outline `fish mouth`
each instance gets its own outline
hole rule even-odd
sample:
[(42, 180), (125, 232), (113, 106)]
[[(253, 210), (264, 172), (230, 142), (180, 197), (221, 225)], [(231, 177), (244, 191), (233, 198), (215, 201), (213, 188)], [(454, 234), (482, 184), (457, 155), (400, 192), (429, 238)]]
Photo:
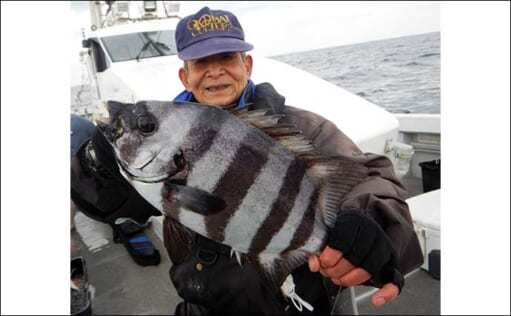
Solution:
[(144, 177), (136, 175), (133, 171), (131, 171), (129, 167), (126, 166), (123, 162), (118, 159), (117, 158), (118, 165), (121, 166), (121, 167), (125, 174), (127, 174), (131, 179), (139, 182), (148, 183), (157, 183), (165, 181), (167, 178), (171, 177), (170, 175), (166, 173)]
[(148, 156), (146, 153), (146, 158), (141, 161), (138, 160), (138, 163), (131, 163), (136, 165), (132, 166), (134, 167), (134, 169), (142, 170), (153, 162), (159, 155), (161, 151), (160, 149), (159, 151), (155, 153), (153, 152), (145, 152), (149, 154)]
[(147, 154), (145, 158), (140, 161), (134, 163), (137, 164), (131, 168), (125, 163), (117, 159), (118, 163), (122, 168), (127, 175), (132, 179), (140, 182), (151, 183), (156, 183), (160, 182), (164, 180), (168, 177), (168, 173), (163, 173), (155, 175), (147, 176), (141, 176), (136, 174), (140, 172), (136, 172), (133, 170), (137, 170), (142, 172), (144, 168), (151, 164), (158, 156), (161, 151), (159, 151), (156, 153), (150, 152), (148, 156)]
[(165, 182), (177, 184), (181, 185), (185, 185), (188, 174), (188, 169), (184, 168), (180, 170), (176, 170), (175, 172), (165, 173), (144, 177), (134, 174), (125, 164), (118, 160), (118, 163), (121, 167), (125, 174), (129, 176), (132, 180), (145, 183), (158, 183)]

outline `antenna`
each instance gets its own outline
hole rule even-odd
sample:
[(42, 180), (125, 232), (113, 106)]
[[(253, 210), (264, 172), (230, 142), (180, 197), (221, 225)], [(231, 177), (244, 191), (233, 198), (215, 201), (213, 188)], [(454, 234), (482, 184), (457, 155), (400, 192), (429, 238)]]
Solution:
[(100, 1), (89, 1), (89, 8), (91, 20), (91, 30), (94, 31), (101, 27), (102, 23), (101, 6), (101, 5)]

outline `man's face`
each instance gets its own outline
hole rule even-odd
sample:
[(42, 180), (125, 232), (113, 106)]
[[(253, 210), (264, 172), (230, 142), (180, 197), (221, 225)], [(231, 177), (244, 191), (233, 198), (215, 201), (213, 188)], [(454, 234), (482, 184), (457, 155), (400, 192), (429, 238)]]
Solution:
[(204, 103), (219, 107), (227, 107), (235, 102), (240, 96), (250, 77), (252, 68), (252, 58), (248, 55), (243, 59), (241, 53), (236, 52), (224, 53), (214, 55), (199, 59), (187, 61), (187, 69), (183, 68), (179, 69), (179, 76), (187, 91), (191, 92), (199, 103)]

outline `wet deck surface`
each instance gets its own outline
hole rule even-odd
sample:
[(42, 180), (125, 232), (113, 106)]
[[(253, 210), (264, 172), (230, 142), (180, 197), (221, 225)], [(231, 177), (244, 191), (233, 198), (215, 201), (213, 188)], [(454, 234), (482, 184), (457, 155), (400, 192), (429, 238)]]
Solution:
[[(405, 281), (405, 286), (399, 297), (394, 301), (388, 303), (383, 306), (376, 308), (370, 302), (370, 296), (360, 301), (358, 307), (359, 315), (440, 315), (440, 281), (436, 280), (429, 275), (426, 271), (420, 269), (407, 277)], [(367, 288), (358, 287), (356, 290), (357, 296), (367, 290)]]
[[(159, 266), (140, 267), (133, 261), (122, 244), (114, 244), (112, 237), (112, 232), (109, 226), (90, 219), (81, 213), (75, 215), (76, 230), (72, 231), (72, 239), (79, 247), (77, 254), (82, 255), (86, 261), (90, 284), (94, 287), (95, 291), (92, 307), (93, 315), (172, 315), (176, 305), (181, 301), (170, 281), (168, 272), (171, 265), (161, 240), (151, 229), (145, 230), (160, 252), (162, 260)], [(370, 302), (370, 295), (358, 302), (358, 310), (361, 315), (440, 315), (440, 281), (434, 279), (424, 270), (420, 270), (408, 276), (403, 291), (398, 299), (378, 308), (373, 307)], [(419, 179), (406, 179), (402, 181), (408, 186), (415, 186), (408, 190), (414, 195), (422, 191), (422, 184)], [(355, 287), (356, 295), (359, 296), (372, 289), (365, 287)], [(152, 228), (158, 228), (157, 224)]]

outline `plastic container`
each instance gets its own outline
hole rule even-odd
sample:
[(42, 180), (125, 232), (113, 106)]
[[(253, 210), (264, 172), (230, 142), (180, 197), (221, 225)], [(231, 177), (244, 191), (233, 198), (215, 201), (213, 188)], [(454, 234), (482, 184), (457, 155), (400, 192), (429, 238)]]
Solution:
[(424, 259), (424, 263), (420, 267), (428, 272), (430, 270), (429, 255), (433, 250), (441, 248), (440, 239), (441, 239), (440, 206), (441, 194), (440, 189), (415, 196), (406, 200), (413, 220), (415, 231), (418, 237)]
[(395, 173), (397, 177), (401, 179), (403, 177), (409, 172), (410, 166), (411, 161), (414, 153), (413, 147), (410, 145), (394, 141), (387, 141), (386, 146), (384, 152), (386, 156), (390, 159), (393, 164)]
[(421, 168), (422, 174), (423, 189), (424, 193), (435, 190), (440, 188), (440, 171), (441, 167), (440, 162), (440, 158), (435, 160), (422, 162), (418, 164)]
[(431, 250), (428, 256), (429, 265), (428, 267), (428, 271), (432, 277), (438, 280), (440, 280), (441, 268), (441, 254), (439, 249)]

